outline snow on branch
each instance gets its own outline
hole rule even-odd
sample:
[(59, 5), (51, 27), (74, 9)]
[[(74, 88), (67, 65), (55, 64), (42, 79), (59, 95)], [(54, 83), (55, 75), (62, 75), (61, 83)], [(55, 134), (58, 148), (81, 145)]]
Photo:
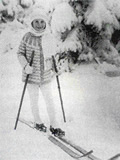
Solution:
[(107, 0), (105, 1), (107, 5), (107, 8), (118, 18), (120, 18), (120, 1), (118, 0)]
[(74, 12), (73, 11), (72, 7), (67, 3), (65, 2), (63, 3), (62, 3), (56, 6), (55, 11), (54, 11), (52, 16), (51, 27), (54, 34), (56, 34), (58, 32), (63, 32), (67, 29), (69, 29), (70, 30), (73, 25), (77, 22), (77, 18)]
[(79, 48), (80, 51), (82, 48), (81, 42), (79, 40), (77, 36), (78, 34), (77, 30), (78, 32), (77, 28), (74, 32), (73, 31), (71, 35), (70, 33), (70, 37), (69, 35), (64, 42), (60, 42), (58, 48), (58, 52), (62, 52), (61, 53), (63, 52), (72, 51), (76, 52)]
[(34, 0), (36, 6), (42, 6), (48, 13), (49, 11), (52, 12), (54, 10), (57, 5), (63, 2), (67, 2), (70, 0)]
[(57, 50), (58, 54), (60, 52), (75, 51), (82, 48), (81, 45), (81, 44), (78, 38), (78, 34), (77, 29), (72, 32), (73, 25), (75, 28), (75, 26), (78, 22), (78, 17), (77, 19), (75, 12), (74, 14), (73, 8), (66, 2), (62, 2), (64, 3), (61, 3), (56, 6), (54, 11), (52, 15), (51, 26), (52, 33), (58, 40), (59, 41), (57, 46)]
[(103, 24), (110, 24), (114, 26), (116, 28), (120, 27), (119, 26), (118, 20), (117, 19), (115, 15), (110, 12), (111, 11), (106, 8), (107, 7), (104, 1), (105, 0), (95, 0), (92, 4), (92, 5), (88, 7), (86, 14), (85, 12), (86, 23), (89, 24), (95, 25), (99, 30), (101, 29)]

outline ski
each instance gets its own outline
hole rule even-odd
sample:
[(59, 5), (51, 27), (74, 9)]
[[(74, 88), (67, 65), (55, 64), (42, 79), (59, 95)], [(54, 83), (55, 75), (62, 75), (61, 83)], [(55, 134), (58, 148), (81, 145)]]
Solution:
[[(54, 137), (51, 135), (49, 135), (48, 138), (48, 140), (52, 141), (51, 142), (59, 147), (61, 148), (59, 149), (61, 149), (65, 152), (70, 156), (75, 159), (77, 159), (81, 158), (81, 156), (73, 151), (73, 150), (68, 147), (59, 140), (58, 140)], [(35, 129), (34, 124), (32, 121), (28, 121), (20, 118), (19, 121), (24, 124), (33, 129)]]
[(19, 121), (24, 124), (28, 126), (33, 129), (35, 129), (34, 124), (32, 121), (28, 121), (21, 118), (19, 118)]
[[(65, 138), (59, 137), (55, 137), (51, 135), (49, 135), (48, 138), (50, 141), (59, 147), (69, 155), (73, 158), (75, 159), (79, 159), (83, 157), (87, 157), (93, 152), (92, 150), (88, 152), (84, 150), (78, 146), (74, 145), (69, 141), (69, 143)], [(24, 124), (33, 129), (35, 129), (34, 124), (32, 121), (28, 121), (20, 118), (19, 121)], [(72, 148), (77, 151), (81, 154), (83, 155), (80, 155), (71, 149)], [(71, 148), (68, 147), (70, 146)]]
[[(88, 157), (88, 159), (95, 160), (102, 160), (96, 157), (92, 154), (93, 151), (92, 150), (88, 152), (79, 146), (75, 145), (74, 143), (67, 139), (65, 138), (67, 137), (58, 137), (61, 141), (69, 145), (84, 155), (80, 157), (82, 158), (83, 157)], [(120, 153), (118, 154), (117, 154), (111, 158), (107, 160), (118, 160), (116, 159), (120, 158)]]
[(117, 154), (113, 157), (107, 160), (118, 160), (119, 157), (120, 159), (120, 153), (118, 154)]
[[(65, 152), (73, 158), (76, 159), (83, 159), (81, 158), (86, 157), (86, 160), (88, 159), (89, 160), (102, 160), (96, 157), (92, 154), (93, 152), (92, 150), (88, 152), (79, 146), (75, 145), (72, 141), (69, 140), (65, 137), (55, 137), (51, 135), (47, 136), (50, 141), (59, 147)], [(28, 121), (20, 118), (19, 121), (24, 124), (33, 129), (35, 129), (34, 124), (32, 121)], [(118, 154), (113, 157), (108, 159), (109, 160), (116, 160), (120, 157), (120, 153)], [(76, 151), (78, 151), (79, 153), (79, 154), (75, 152)], [(75, 150), (74, 152), (71, 148), (72, 148)], [(70, 149), (69, 146), (71, 147)]]
[(52, 136), (49, 136), (48, 138), (52, 143), (56, 145), (69, 155), (73, 158), (75, 159), (79, 159), (83, 156), (81, 156), (75, 152), (71, 149), (69, 148), (64, 144), (56, 138)]
[(94, 152), (92, 150), (88, 152), (79, 146), (75, 145), (72, 141), (69, 140), (65, 137), (56, 137), (59, 139), (64, 143), (65, 143), (70, 146), (74, 148), (76, 150), (82, 154), (83, 154), (83, 158), (84, 156), (87, 157), (92, 160), (100, 160), (100, 159), (96, 157), (92, 154)]

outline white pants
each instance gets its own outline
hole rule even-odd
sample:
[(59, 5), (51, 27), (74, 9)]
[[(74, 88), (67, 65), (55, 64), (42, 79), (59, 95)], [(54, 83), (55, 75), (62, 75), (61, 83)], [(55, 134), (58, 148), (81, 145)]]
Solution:
[(55, 126), (56, 126), (55, 108), (55, 106), (53, 102), (53, 99), (51, 91), (51, 83), (49, 83), (42, 86), (40, 88), (39, 85), (32, 84), (28, 84), (27, 87), (30, 99), (30, 103), (32, 112), (34, 119), (35, 123), (40, 123), (38, 124), (42, 123), (42, 121), (39, 114), (39, 109), (38, 102), (39, 98), (40, 94), (39, 96), (39, 90), (43, 96), (44, 99), (46, 104), (48, 114), (50, 122), (50, 125)]

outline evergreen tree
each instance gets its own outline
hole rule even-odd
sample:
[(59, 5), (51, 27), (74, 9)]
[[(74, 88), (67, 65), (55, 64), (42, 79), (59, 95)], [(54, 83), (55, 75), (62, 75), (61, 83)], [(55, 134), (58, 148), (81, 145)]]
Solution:
[[(0, 21), (1, 25), (9, 22), (14, 23), (12, 22), (16, 20), (23, 25), (24, 28), (27, 28), (27, 19), (32, 10), (39, 7), (43, 8), (48, 15), (49, 19), (49, 23), (51, 31), (51, 34), (54, 40), (56, 46), (53, 54), (57, 54), (59, 58), (57, 59), (64, 59), (70, 62), (72, 61), (74, 63), (81, 61), (92, 61), (95, 57), (99, 57), (102, 61), (104, 60), (115, 64), (119, 63), (119, 56), (118, 52), (115, 47), (118, 42), (119, 38), (118, 37), (116, 41), (113, 37), (115, 31), (117, 30), (119, 31), (120, 26), (119, 22), (120, 16), (120, 4), (119, 0), (16, 0), (2, 0), (0, 3)], [(2, 32), (3, 27), (0, 31)]]

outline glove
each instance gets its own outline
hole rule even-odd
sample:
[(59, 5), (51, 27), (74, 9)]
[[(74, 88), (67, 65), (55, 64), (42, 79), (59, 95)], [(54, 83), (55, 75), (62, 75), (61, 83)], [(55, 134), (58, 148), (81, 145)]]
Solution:
[(31, 67), (27, 62), (27, 64), (24, 68), (24, 69), (27, 75), (28, 74), (32, 74), (33, 72), (33, 67)]

